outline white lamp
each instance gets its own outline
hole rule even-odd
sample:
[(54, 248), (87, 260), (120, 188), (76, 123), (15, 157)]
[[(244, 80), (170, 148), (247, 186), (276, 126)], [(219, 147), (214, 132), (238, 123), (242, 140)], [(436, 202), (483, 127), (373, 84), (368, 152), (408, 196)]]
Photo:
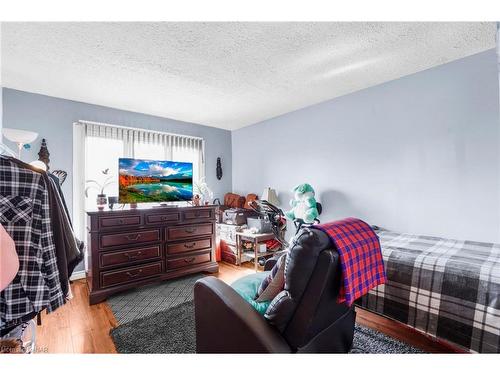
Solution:
[(2, 131), (3, 135), (9, 140), (17, 144), (18, 148), (18, 158), (21, 159), (21, 151), (24, 145), (32, 142), (38, 137), (38, 133), (30, 131), (23, 130), (10, 128), (3, 128)]
[(267, 201), (273, 205), (278, 206), (280, 203), (277, 197), (276, 191), (273, 189), (269, 187), (267, 188), (265, 188), (262, 195), (262, 200), (266, 200)]

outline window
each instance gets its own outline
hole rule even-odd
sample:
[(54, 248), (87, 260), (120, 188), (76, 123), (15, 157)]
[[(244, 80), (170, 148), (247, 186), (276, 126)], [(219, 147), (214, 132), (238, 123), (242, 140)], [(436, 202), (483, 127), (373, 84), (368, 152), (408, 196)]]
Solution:
[[(118, 170), (118, 159), (123, 156), (123, 140), (115, 139), (110, 139), (95, 137), (87, 137), (86, 141), (85, 164), (85, 181), (91, 180), (96, 181), (100, 184), (104, 183), (106, 176), (102, 171), (107, 171), (107, 176), (115, 180), (103, 190), (107, 196), (118, 196), (118, 190), (117, 180)], [(87, 190), (88, 197), (85, 200), (85, 209), (90, 210), (95, 209), (96, 203), (96, 197), (100, 192), (95, 183), (86, 183), (86, 186), (94, 186)]]
[(199, 165), (198, 167), (199, 159), (199, 152), (192, 148), (184, 148), (182, 149), (177, 149), (173, 151), (173, 155), (172, 160), (177, 161), (189, 162), (193, 163), (193, 181), (197, 182), (200, 178), (199, 173)]
[[(123, 157), (156, 160), (169, 160), (193, 163), (193, 180), (197, 183), (204, 175), (204, 141), (200, 138), (103, 124), (81, 121), (74, 124), (73, 169), (75, 173), (73, 180), (73, 214), (75, 231), (81, 238), (85, 238), (85, 210), (96, 210), (96, 195), (101, 192), (97, 185), (103, 183), (109, 175), (110, 184), (104, 188), (104, 193), (108, 196), (118, 196), (118, 158)], [(95, 180), (98, 184), (85, 182), (89, 180)], [(89, 194), (86, 198), (85, 191)], [(91, 189), (85, 189), (92, 185)]]
[(164, 146), (160, 144), (152, 144), (141, 142), (136, 141), (134, 144), (134, 157), (140, 159), (148, 159), (157, 160), (164, 159), (165, 152), (164, 151)]
[(134, 141), (134, 158), (152, 160), (169, 160), (193, 163), (193, 181), (198, 182), (200, 177), (199, 167), (200, 153), (201, 152), (198, 148), (190, 146), (180, 147), (172, 147), (169, 153), (170, 156), (165, 155), (165, 149), (164, 145), (156, 143), (147, 143), (139, 141)]

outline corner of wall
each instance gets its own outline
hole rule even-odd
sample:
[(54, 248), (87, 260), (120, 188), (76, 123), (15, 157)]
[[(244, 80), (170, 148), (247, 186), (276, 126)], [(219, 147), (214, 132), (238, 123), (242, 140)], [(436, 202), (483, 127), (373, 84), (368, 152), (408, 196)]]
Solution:
[(232, 168), (231, 175), (231, 183), (230, 188), (231, 186), (231, 192), (233, 192), (235, 185), (235, 175), (236, 175), (235, 171), (235, 167), (236, 163), (234, 159), (235, 152), (234, 147), (235, 142), (234, 141), (235, 131), (237, 130), (230, 130), (230, 134), (231, 146), (230, 151), (231, 149), (231, 165), (232, 163), (231, 170)]

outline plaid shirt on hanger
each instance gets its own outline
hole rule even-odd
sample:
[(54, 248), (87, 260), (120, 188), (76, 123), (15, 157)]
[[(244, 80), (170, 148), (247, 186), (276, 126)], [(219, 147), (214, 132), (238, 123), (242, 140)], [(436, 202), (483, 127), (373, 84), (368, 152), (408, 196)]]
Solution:
[(22, 322), (26, 315), (46, 309), (50, 312), (63, 305), (65, 301), (59, 280), (59, 276), (50, 222), (48, 192), (41, 174), (23, 167), (23, 163), (11, 158), (0, 156), (0, 222), (15, 242), (20, 264), (19, 271), (10, 285), (4, 290), (0, 292), (0, 329)]

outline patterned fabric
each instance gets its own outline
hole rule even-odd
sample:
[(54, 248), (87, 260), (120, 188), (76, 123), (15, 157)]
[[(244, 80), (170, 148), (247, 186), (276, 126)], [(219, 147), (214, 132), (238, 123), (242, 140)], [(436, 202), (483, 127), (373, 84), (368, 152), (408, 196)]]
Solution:
[(496, 244), (454, 240), (434, 237), (403, 234), (382, 230), (377, 232), (380, 238), (387, 274), (387, 283), (371, 291), (357, 303), (364, 308), (397, 320), (437, 338), (441, 338), (475, 352), (488, 353), (500, 353), (500, 245)]
[(0, 293), (0, 328), (22, 323), (24, 317), (47, 308), (49, 313), (65, 303), (59, 279), (50, 223), (48, 193), (41, 174), (22, 167), (23, 163), (13, 159), (0, 156), (0, 222), (15, 242), (21, 268), (11, 284)]
[(349, 307), (353, 304), (355, 300), (366, 294), (370, 290), (379, 285), (384, 283), (386, 278), (382, 254), (378, 237), (368, 224), (356, 218), (348, 218), (342, 220), (313, 226), (316, 228), (328, 234), (339, 254), (339, 259), (342, 272), (342, 282), (338, 298), (338, 302), (345, 302)]
[(267, 277), (263, 280), (258, 289), (257, 295), (255, 299), (258, 302), (270, 301), (276, 297), (284, 288), (285, 284), (285, 270), (286, 254), (283, 254), (277, 261)]
[(4, 222), (8, 222), (22, 224), (26, 224), (30, 221), (32, 212), (32, 202), (31, 198), (26, 197), (14, 196), (0, 196), (0, 220)]
[(192, 301), (194, 297), (194, 286), (197, 280), (206, 276), (203, 274), (196, 274), (165, 281), (160, 283), (148, 285), (132, 289), (110, 296), (107, 300), (107, 302), (120, 325), (163, 311), (167, 310), (188, 301)]

